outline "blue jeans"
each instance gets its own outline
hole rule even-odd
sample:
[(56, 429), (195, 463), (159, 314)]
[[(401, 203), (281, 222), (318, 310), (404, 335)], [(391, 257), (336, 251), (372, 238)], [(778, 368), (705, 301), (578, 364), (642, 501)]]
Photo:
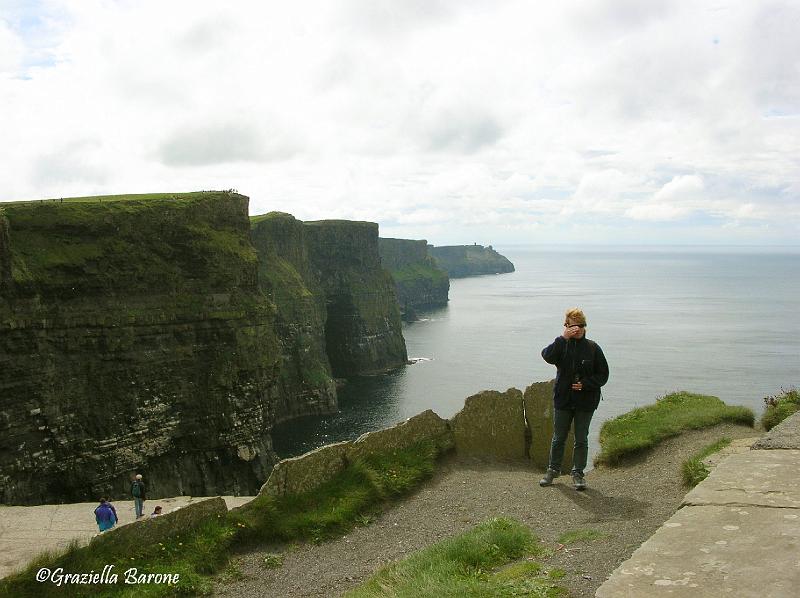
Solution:
[(135, 509), (137, 519), (138, 518), (142, 516), (143, 516), (143, 505), (144, 501), (142, 498), (138, 497), (134, 497)]
[(565, 443), (571, 426), (574, 420), (574, 436), (575, 440), (574, 447), (572, 473), (583, 475), (587, 463), (588, 453), (588, 431), (594, 411), (566, 410), (554, 409), (554, 431), (551, 446), (549, 464), (550, 469), (560, 473)]

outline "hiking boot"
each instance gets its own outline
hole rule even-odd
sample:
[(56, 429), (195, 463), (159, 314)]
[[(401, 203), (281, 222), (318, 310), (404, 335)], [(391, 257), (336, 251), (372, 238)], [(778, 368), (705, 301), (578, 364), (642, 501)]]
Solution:
[(543, 478), (539, 481), (539, 485), (543, 487), (551, 485), (554, 479), (559, 476), (557, 471), (551, 469), (547, 469), (547, 470)]
[(573, 472), (572, 477), (573, 483), (576, 490), (580, 491), (585, 490), (587, 486), (583, 473)]

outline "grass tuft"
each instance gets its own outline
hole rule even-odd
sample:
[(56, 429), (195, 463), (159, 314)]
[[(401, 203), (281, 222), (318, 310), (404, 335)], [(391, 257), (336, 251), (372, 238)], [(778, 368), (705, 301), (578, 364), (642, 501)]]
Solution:
[[(511, 596), (564, 596), (567, 590), (554, 586), (540, 564), (528, 561), (504, 566), (538, 549), (536, 539), (525, 525), (511, 519), (494, 518), (462, 534), (435, 544), (381, 570), (359, 587), (346, 594), (347, 598), (374, 598), (388, 596), (458, 596), (462, 595), (480, 597)], [(496, 572), (492, 571), (499, 567), (504, 567)]]
[(658, 400), (655, 404), (636, 409), (604, 423), (600, 432), (601, 453), (594, 458), (595, 465), (616, 465), (625, 457), (637, 454), (652, 448), (665, 439), (679, 434), (687, 430), (707, 428), (724, 422), (728, 422), (750, 426), (754, 426), (754, 415), (751, 409), (738, 406), (729, 406), (716, 397), (691, 393), (682, 391), (670, 394)]
[(781, 390), (781, 393), (764, 398), (766, 408), (761, 418), (761, 424), (764, 429), (768, 431), (776, 425), (791, 415), (800, 410), (800, 393), (795, 387), (788, 390)]
[(731, 439), (724, 437), (717, 441), (706, 446), (690, 458), (683, 462), (681, 470), (684, 485), (691, 488), (695, 486), (702, 481), (708, 476), (709, 472), (708, 468), (703, 464), (703, 460), (712, 454), (717, 452), (731, 443)]

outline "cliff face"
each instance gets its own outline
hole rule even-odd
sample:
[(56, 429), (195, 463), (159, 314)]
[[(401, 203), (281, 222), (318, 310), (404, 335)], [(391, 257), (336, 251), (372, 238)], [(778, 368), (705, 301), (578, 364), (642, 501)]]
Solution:
[(11, 281), (11, 266), (10, 245), (8, 225), (8, 221), (2, 208), (0, 208), (0, 295)]
[(378, 249), (378, 227), (376, 223), (341, 221), (306, 222), (311, 274), (323, 289), (327, 306), (327, 318), (325, 327), (326, 347), (334, 374), (338, 377), (346, 377), (357, 374), (379, 373), (400, 366), (408, 360), (401, 328), (400, 314), (393, 281), (389, 273), (381, 265)]
[(429, 250), (439, 266), (448, 272), (450, 278), (457, 278), (478, 275), (514, 272), (514, 266), (508, 259), (497, 252), (491, 246), (485, 247), (478, 245), (464, 245), (462, 246), (447, 246), (437, 247), (429, 246)]
[(447, 272), (438, 267), (434, 259), (429, 255), (427, 241), (384, 238), (379, 238), (380, 257), (383, 266), (389, 270), (395, 282), (399, 304), (404, 317), (412, 316), (415, 310), (446, 305), (448, 301), (449, 279)]
[[(397, 307), (387, 274), (378, 268), (362, 272), (350, 262), (377, 262), (377, 234), (365, 234), (359, 222), (346, 250), (329, 246), (349, 236), (347, 225), (334, 226), (332, 236), (322, 222), (309, 240), (308, 227), (286, 215), (251, 229), (246, 197), (232, 193), (193, 194), (4, 204), (0, 217), (0, 502), (17, 504), (93, 500), (100, 496), (127, 497), (130, 474), (143, 472), (151, 495), (256, 493), (276, 460), (268, 431), (278, 419), (336, 410), (330, 362), (343, 363), (342, 375), (371, 372), (405, 362), (405, 348), (395, 317)], [(373, 255), (361, 259), (357, 254), (371, 243)], [(342, 349), (342, 356), (329, 360), (326, 351)], [(334, 253), (345, 261), (337, 265)]]
[(330, 362), (326, 353), (325, 328), (327, 317), (325, 297), (320, 286), (311, 274), (305, 225), (288, 214), (272, 213), (252, 219), (252, 240), (259, 258), (259, 284), (267, 296), (276, 306), (274, 328), (279, 339), (281, 362), (277, 411), (278, 421), (306, 414), (334, 413), (337, 408), (335, 384), (332, 377)]
[(8, 219), (12, 282), (3, 291), (0, 322), (0, 501), (16, 503), (86, 500), (104, 494), (125, 495), (129, 472), (145, 468), (151, 489), (164, 493), (212, 494), (256, 489), (276, 458), (265, 430), (273, 420), (279, 355), (279, 342), (270, 323), (276, 310), (258, 289), (256, 253), (250, 243), (246, 196), (222, 193), (190, 195), (178, 198), (124, 201), (9, 204), (4, 208)]

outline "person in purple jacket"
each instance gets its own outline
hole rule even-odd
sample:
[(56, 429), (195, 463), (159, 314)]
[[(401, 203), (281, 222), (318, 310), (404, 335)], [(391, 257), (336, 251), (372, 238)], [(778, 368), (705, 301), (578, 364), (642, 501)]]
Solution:
[(100, 498), (100, 504), (94, 511), (96, 519), (100, 532), (103, 532), (114, 527), (118, 521), (117, 513), (113, 505), (104, 498)]
[(603, 352), (598, 344), (586, 338), (586, 317), (580, 309), (573, 308), (566, 311), (563, 333), (541, 351), (544, 361), (557, 367), (554, 389), (554, 431), (551, 444), (548, 469), (544, 477), (539, 481), (540, 486), (549, 486), (560, 475), (565, 442), (570, 429), (574, 425), (574, 445), (572, 477), (575, 490), (584, 490), (586, 486), (584, 471), (588, 456), (588, 433), (591, 419), (601, 400), (601, 388), (609, 379), (609, 367)]

